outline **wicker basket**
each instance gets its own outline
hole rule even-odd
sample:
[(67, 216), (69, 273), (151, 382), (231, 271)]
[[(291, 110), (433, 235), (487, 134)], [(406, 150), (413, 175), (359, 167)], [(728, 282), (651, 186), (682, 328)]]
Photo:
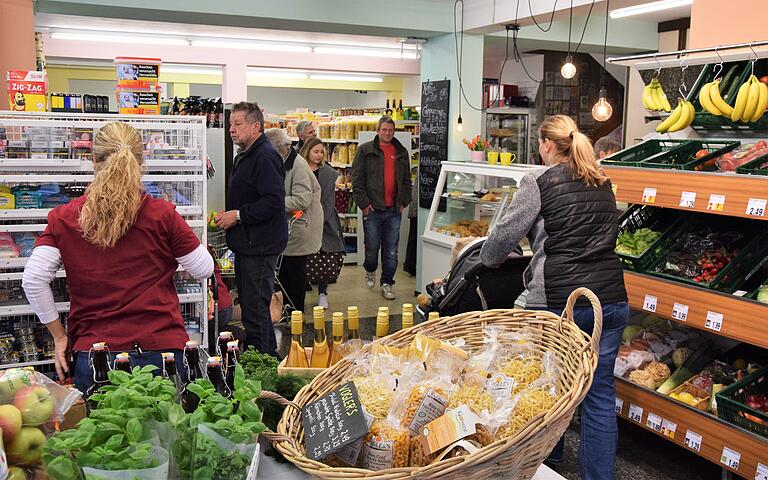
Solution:
[[(303, 431), (300, 408), (337, 387), (352, 369), (352, 364), (343, 360), (319, 375), (299, 392), (294, 400), (285, 411), (275, 434), (269, 432), (265, 435), (284, 456), (302, 470), (316, 478), (327, 479), (363, 479), (390, 480), (411, 478), (430, 479), (471, 478), (475, 480), (490, 478), (527, 479), (532, 477), (568, 427), (576, 407), (583, 399), (591, 385), (598, 358), (600, 336), (602, 329), (602, 311), (599, 301), (591, 291), (582, 287), (570, 295), (562, 318), (546, 311), (532, 311), (515, 309), (472, 312), (426, 322), (386, 337), (381, 343), (402, 347), (407, 346), (418, 331), (442, 339), (463, 338), (471, 348), (479, 349), (482, 345), (484, 328), (489, 325), (500, 325), (516, 331), (524, 327), (535, 331), (535, 344), (542, 351), (552, 350), (557, 356), (562, 370), (558, 388), (563, 395), (550, 410), (536, 417), (522, 430), (512, 437), (498, 441), (469, 455), (443, 460), (424, 467), (410, 467), (373, 471), (355, 468), (337, 468), (306, 458), (303, 446)], [(573, 308), (579, 296), (585, 296), (591, 303), (595, 314), (594, 331), (591, 337), (580, 330), (573, 320)]]

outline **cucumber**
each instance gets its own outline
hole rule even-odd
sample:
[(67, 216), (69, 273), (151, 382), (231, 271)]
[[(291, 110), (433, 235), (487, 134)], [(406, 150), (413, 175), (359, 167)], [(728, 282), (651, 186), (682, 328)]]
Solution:
[[(744, 76), (745, 70), (749, 68), (746, 64), (741, 70), (741, 74), (735, 75), (729, 86), (727, 91), (723, 97), (724, 101), (728, 103), (733, 106), (735, 104), (735, 100), (738, 90), (743, 82), (741, 82), (743, 77), (745, 82), (748, 78)], [(721, 93), (723, 92), (721, 89)]]
[(721, 81), (719, 85), (721, 92), (726, 92), (729, 88), (737, 71), (739, 68), (739, 64), (733, 64), (728, 70), (725, 76), (723, 76)]

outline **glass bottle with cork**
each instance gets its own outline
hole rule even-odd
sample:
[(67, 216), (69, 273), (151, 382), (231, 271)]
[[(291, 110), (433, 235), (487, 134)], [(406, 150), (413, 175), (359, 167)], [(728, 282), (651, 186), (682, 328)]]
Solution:
[(330, 359), (330, 349), (326, 335), (325, 328), (325, 307), (317, 306), (313, 308), (314, 330), (314, 338), (313, 349), (310, 364), (310, 368), (324, 368), (328, 367)]
[(297, 310), (291, 311), (291, 344), (286, 361), (286, 367), (301, 368), (308, 368), (307, 354), (303, 345), (303, 341), (302, 337), (303, 331), (303, 313)]

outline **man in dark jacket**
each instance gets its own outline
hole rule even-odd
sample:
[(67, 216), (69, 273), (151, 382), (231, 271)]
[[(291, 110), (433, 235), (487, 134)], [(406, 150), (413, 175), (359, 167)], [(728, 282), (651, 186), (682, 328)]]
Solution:
[(364, 233), (366, 282), (369, 289), (374, 287), (379, 253), (381, 249), (382, 267), (381, 282), (382, 294), (386, 300), (396, 299), (392, 287), (397, 266), (397, 254), (402, 210), (411, 202), (410, 160), (407, 151), (394, 136), (395, 124), (390, 116), (382, 116), (378, 123), (376, 136), (373, 141), (361, 144), (358, 149), (352, 166), (353, 198), (363, 213), (363, 227)]
[(235, 159), (227, 190), (227, 210), (216, 217), (216, 224), (227, 231), (227, 245), (235, 254), (235, 271), (237, 288), (246, 336), (246, 345), (254, 345), (260, 352), (277, 356), (275, 335), (271, 321), (269, 307), (274, 286), (276, 261), (287, 245), (287, 224), (284, 212), (285, 208), (284, 169), (282, 159), (263, 133), (263, 114), (256, 103), (243, 102), (233, 105), (229, 131), (234, 143), (241, 148)]

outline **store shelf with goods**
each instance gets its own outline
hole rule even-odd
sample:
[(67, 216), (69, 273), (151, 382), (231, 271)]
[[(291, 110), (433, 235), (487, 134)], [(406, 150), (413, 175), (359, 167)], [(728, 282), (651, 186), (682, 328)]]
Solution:
[[(8, 317), (26, 315), (33, 315), (34, 311), (31, 305), (24, 300), (16, 304), (8, 304), (7, 301), (4, 305), (0, 305), (0, 317)], [(204, 297), (202, 293), (188, 293), (186, 294), (179, 294), (178, 296), (180, 304), (185, 304), (198, 303), (203, 301)], [(68, 312), (70, 308), (70, 302), (57, 302), (55, 303), (57, 311), (62, 312)]]
[(646, 311), (658, 316), (694, 327), (768, 349), (768, 305), (734, 295), (726, 294), (634, 272), (624, 271), (624, 278), (630, 305), (634, 309)]
[[(21, 220), (42, 219), (46, 219), (48, 214), (54, 208), (41, 208), (37, 209), (0, 209), (0, 220), (8, 219), (9, 220)], [(179, 214), (183, 216), (197, 216), (202, 215), (202, 206), (177, 206), (176, 209)]]
[(629, 203), (642, 203), (660, 207), (766, 220), (766, 202), (768, 198), (768, 176), (760, 176), (656, 169), (629, 167), (615, 167), (605, 166), (604, 169), (614, 185), (617, 201)]
[(726, 469), (748, 479), (765, 478), (757, 475), (758, 465), (768, 466), (768, 440), (725, 422), (712, 415), (705, 413), (665, 396), (633, 384), (623, 379), (616, 378), (616, 411), (620, 417), (635, 423), (652, 432), (715, 463), (720, 464)]
[(27, 362), (23, 362), (4, 364), (0, 364), (0, 369), (20, 368), (29, 367), (48, 365), (52, 365), (56, 362), (52, 359), (45, 359), (47, 360), (42, 360)]

